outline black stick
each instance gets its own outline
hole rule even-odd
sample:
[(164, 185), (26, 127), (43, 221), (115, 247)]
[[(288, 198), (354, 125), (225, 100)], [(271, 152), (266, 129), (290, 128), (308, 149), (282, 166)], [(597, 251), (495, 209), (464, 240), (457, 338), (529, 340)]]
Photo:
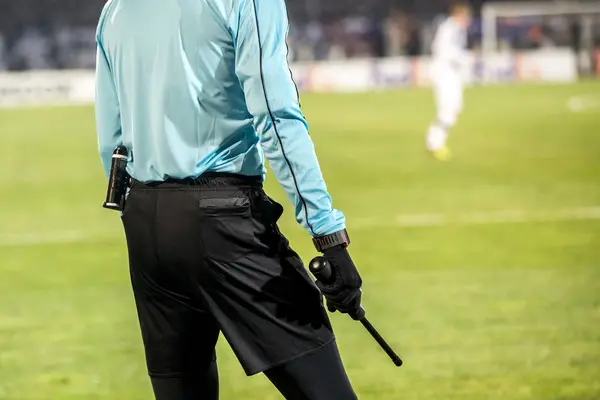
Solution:
[[(377, 342), (390, 358), (396, 366), (400, 367), (404, 363), (401, 359), (394, 351), (374, 327), (367, 319), (365, 311), (361, 308), (360, 314), (363, 316), (358, 319), (369, 333)], [(325, 284), (331, 283), (331, 280), (334, 278), (330, 263), (325, 259), (321, 257), (317, 257), (310, 262), (309, 269), (311, 272), (317, 279)]]
[(380, 346), (386, 353), (397, 367), (402, 366), (403, 362), (401, 359), (394, 351), (384, 339), (367, 319), (363, 317), (360, 321), (366, 329), (377, 342)]

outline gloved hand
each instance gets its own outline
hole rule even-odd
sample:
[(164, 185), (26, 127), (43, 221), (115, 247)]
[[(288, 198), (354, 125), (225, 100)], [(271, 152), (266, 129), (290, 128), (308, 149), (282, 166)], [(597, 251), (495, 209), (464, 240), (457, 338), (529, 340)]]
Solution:
[(349, 314), (354, 320), (361, 320), (364, 316), (364, 312), (361, 308), (362, 286), (362, 280), (346, 248), (342, 246), (338, 246), (324, 251), (323, 257), (331, 264), (334, 278), (333, 282), (327, 285), (317, 280), (317, 285), (327, 300), (327, 305), (330, 312), (338, 311), (345, 314)]

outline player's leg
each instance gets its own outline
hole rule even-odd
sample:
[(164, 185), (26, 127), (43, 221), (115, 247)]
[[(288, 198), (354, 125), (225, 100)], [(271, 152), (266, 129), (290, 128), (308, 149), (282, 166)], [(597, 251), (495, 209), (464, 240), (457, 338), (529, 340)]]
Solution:
[(436, 83), (434, 90), (436, 101), (436, 120), (430, 126), (427, 137), (427, 148), (431, 151), (435, 151), (443, 148), (446, 144), (450, 129), (454, 126), (457, 120), (457, 109), (456, 92), (454, 86), (446, 82)]
[(446, 145), (450, 130), (457, 122), (459, 112), (462, 107), (462, 90), (458, 80), (450, 78), (435, 82), (434, 88), (437, 112), (436, 119), (430, 126), (428, 131), (426, 143), (427, 149), (439, 158), (444, 159), (450, 155)]
[(332, 342), (318, 351), (268, 370), (265, 374), (287, 400), (353, 400), (357, 399), (343, 366), (336, 343)]
[[(158, 194), (155, 190), (133, 188), (128, 199), (123, 217), (127, 239), (132, 283), (145, 351), (148, 371), (157, 400), (187, 400), (198, 399), (217, 400), (219, 387), (216, 359), (214, 350), (219, 332), (216, 322), (203, 308), (185, 266), (178, 258), (164, 252), (165, 241), (160, 232), (170, 233), (174, 226), (178, 226), (180, 236), (186, 236), (187, 225), (181, 222), (188, 218), (175, 197), (164, 201), (157, 207)], [(161, 208), (168, 208), (181, 215), (169, 215), (166, 220), (161, 213)]]

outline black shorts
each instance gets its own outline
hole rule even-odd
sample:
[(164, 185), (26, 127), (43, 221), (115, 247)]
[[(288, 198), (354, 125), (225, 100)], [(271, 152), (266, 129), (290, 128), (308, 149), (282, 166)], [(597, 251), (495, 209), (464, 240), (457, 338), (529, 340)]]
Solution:
[(297, 255), (276, 225), (284, 209), (265, 194), (258, 179), (218, 175), (195, 181), (153, 184), (136, 183), (131, 188), (122, 217), (127, 237), (132, 283), (145, 347), (148, 369), (151, 376), (175, 376), (195, 373), (206, 368), (215, 357), (214, 348), (221, 330), (249, 376), (318, 350), (334, 340), (332, 329), (319, 291)]

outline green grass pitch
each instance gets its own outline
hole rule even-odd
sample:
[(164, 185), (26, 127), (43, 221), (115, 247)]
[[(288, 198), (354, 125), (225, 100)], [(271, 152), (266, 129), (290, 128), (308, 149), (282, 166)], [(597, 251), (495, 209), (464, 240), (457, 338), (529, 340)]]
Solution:
[[(397, 370), (359, 325), (340, 315), (332, 316), (345, 363), (360, 398), (376, 400), (491, 400), (496, 399), (585, 400), (600, 399), (600, 107), (600, 83), (590, 81), (572, 85), (471, 88), (466, 92), (466, 109), (450, 140), (455, 157), (445, 164), (432, 160), (424, 150), (424, 133), (434, 113), (432, 94), (426, 90), (336, 95), (304, 95), (301, 100), (335, 205), (346, 214), (353, 243), (350, 249), (363, 275), (365, 307), (374, 324), (403, 356), (406, 365)], [(0, 400), (132, 400), (152, 398), (128, 278), (125, 241), (117, 214), (101, 209), (106, 184), (97, 156), (92, 107), (2, 110), (0, 118)], [(281, 398), (263, 376), (246, 378), (226, 343), (220, 343), (218, 352), (223, 399), (264, 400)], [(273, 196), (289, 207), (281, 226), (306, 261), (315, 255), (308, 236), (293, 220), (289, 204), (271, 175), (267, 185)], [(571, 96), (595, 96), (597, 103), (575, 113), (566, 108)]]

